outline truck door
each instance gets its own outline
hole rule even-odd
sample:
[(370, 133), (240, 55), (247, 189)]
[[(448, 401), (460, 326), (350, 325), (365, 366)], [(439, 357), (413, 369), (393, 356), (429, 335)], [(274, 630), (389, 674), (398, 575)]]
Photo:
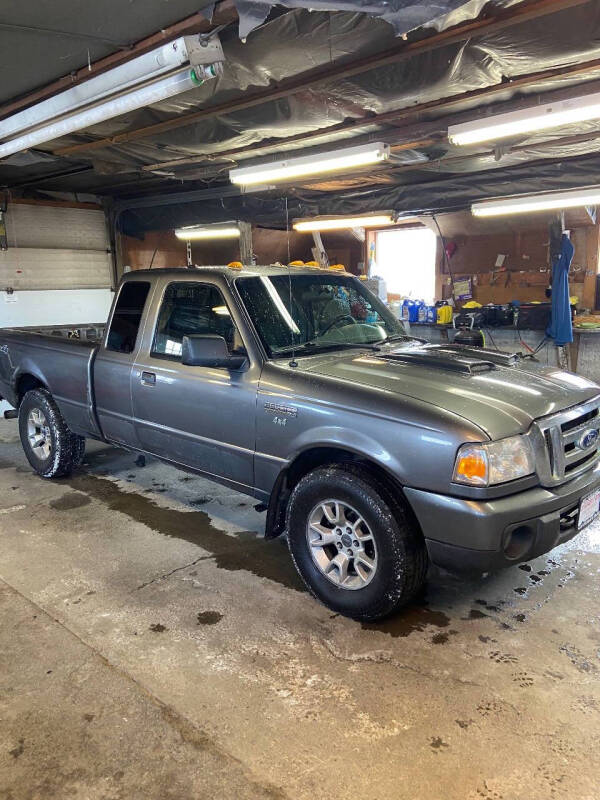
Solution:
[(253, 487), (253, 472), (256, 402), (259, 368), (251, 364), (247, 371), (181, 365), (182, 338), (188, 334), (216, 334), (224, 337), (231, 352), (243, 352), (245, 348), (232, 314), (233, 310), (216, 284), (186, 280), (167, 283), (161, 298), (157, 297), (154, 304), (159, 305), (155, 330), (146, 332), (135, 362), (132, 377), (133, 410), (138, 441), (143, 449), (172, 461), (224, 479), (240, 488)]
[(132, 417), (131, 380), (133, 357), (141, 339), (141, 325), (150, 292), (151, 282), (133, 278), (127, 280), (121, 287), (109, 323), (103, 344), (95, 359), (91, 384), (95, 396), (96, 412), (104, 436), (111, 441), (135, 447), (137, 442)]

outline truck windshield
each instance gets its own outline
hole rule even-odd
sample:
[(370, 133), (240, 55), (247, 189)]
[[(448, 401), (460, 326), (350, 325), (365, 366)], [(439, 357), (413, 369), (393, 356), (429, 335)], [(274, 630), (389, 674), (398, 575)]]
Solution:
[(405, 339), (403, 326), (376, 296), (368, 291), (358, 279), (350, 276), (315, 272), (315, 275), (299, 274), (252, 277), (241, 277), (236, 280), (236, 286), (270, 357), (282, 356), (294, 350), (311, 352), (317, 349), (370, 346), (391, 339)]

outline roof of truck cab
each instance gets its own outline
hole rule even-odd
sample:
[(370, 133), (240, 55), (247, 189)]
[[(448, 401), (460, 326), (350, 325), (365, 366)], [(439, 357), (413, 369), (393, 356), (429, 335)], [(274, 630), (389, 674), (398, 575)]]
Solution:
[(293, 274), (312, 274), (316, 273), (329, 274), (333, 273), (349, 274), (340, 270), (333, 270), (316, 267), (297, 266), (269, 265), (246, 266), (239, 268), (222, 265), (211, 266), (158, 268), (141, 270), (133, 270), (123, 275), (123, 280), (145, 276), (155, 275), (162, 276), (166, 275), (173, 276), (197, 277), (203, 274), (220, 274), (229, 277), (245, 276), (252, 277), (286, 275), (291, 272)]

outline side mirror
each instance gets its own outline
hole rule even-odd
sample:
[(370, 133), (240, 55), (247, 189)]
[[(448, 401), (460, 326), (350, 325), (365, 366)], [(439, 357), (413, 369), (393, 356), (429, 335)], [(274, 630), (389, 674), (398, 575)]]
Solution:
[(188, 366), (223, 368), (231, 370), (239, 370), (247, 363), (246, 355), (231, 355), (223, 336), (195, 334), (183, 336), (182, 345), (182, 364)]

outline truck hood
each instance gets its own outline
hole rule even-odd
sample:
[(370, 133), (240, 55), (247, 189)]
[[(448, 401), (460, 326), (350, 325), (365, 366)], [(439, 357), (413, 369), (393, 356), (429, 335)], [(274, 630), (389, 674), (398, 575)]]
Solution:
[(399, 397), (409, 397), (454, 413), (474, 423), (493, 440), (526, 431), (534, 420), (585, 401), (600, 394), (600, 387), (583, 377), (551, 367), (544, 367), (531, 360), (508, 354), (459, 346), (427, 345), (411, 345), (399, 347), (390, 345), (383, 347), (379, 353), (342, 351), (318, 355), (302, 360), (303, 371), (341, 380), (351, 390), (353, 383)]

